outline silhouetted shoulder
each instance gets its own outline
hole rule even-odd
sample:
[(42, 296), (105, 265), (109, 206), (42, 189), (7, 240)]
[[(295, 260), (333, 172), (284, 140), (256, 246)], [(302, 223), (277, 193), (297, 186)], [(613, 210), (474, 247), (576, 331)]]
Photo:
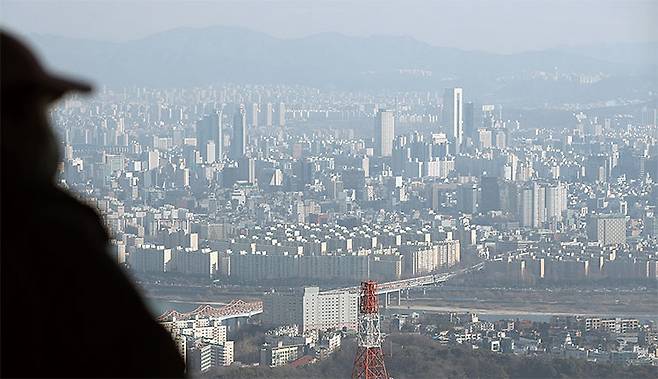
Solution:
[(81, 201), (65, 190), (58, 188), (53, 188), (52, 190), (42, 193), (36, 202), (39, 207), (38, 213), (44, 218), (43, 221), (50, 221), (61, 220), (62, 224), (53, 225), (53, 227), (64, 228), (82, 228), (89, 232), (93, 232), (99, 236), (109, 240), (109, 234), (105, 228), (100, 215), (97, 210)]
[[(13, 341), (14, 350), (3, 358), (11, 359), (15, 363), (5, 365), (3, 372), (34, 376), (183, 377), (184, 365), (170, 336), (153, 318), (127, 276), (108, 253), (109, 236), (98, 212), (62, 189), (52, 188), (47, 190), (28, 190), (12, 197), (5, 197), (9, 193), (3, 193), (3, 199), (13, 199), (6, 208), (3, 201), (2, 277), (3, 281), (3, 321), (9, 320), (9, 324), (43, 322), (42, 316), (58, 328), (48, 328), (14, 334), (12, 328), (3, 328), (3, 341)], [(59, 345), (59, 350), (32, 359), (29, 366), (23, 359), (29, 356), (31, 338), (48, 340)], [(76, 365), (71, 365), (67, 357), (76, 357)], [(7, 313), (7, 309), (22, 309), (20, 313), (15, 312)]]

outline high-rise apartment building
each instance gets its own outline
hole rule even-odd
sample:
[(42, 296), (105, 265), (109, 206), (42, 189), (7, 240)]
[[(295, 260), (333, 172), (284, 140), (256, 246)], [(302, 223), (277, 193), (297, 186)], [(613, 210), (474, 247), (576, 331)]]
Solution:
[(214, 142), (212, 141), (208, 141), (203, 147), (203, 152), (202, 156), (205, 162), (209, 164), (211, 164), (215, 162), (216, 158), (216, 146)]
[(587, 235), (589, 240), (604, 245), (622, 244), (626, 242), (626, 217), (621, 214), (599, 214), (599, 215), (591, 215), (587, 221)]
[(545, 187), (533, 181), (533, 198), (532, 205), (533, 209), (532, 228), (539, 228), (542, 226), (546, 219), (545, 205), (546, 193)]
[(160, 155), (158, 150), (149, 150), (147, 154), (147, 170), (154, 170), (158, 168), (159, 166)]
[(273, 124), (273, 104), (271, 103), (267, 103), (266, 108), (266, 125), (267, 127), (271, 127)]
[(518, 205), (519, 207), (518, 214), (521, 227), (536, 228), (540, 227), (544, 219), (545, 207), (545, 192), (543, 188), (536, 183), (532, 183), (532, 184), (522, 188), (519, 191), (519, 200)]
[(338, 329), (345, 328), (355, 330), (357, 326), (358, 316), (358, 294), (338, 291), (320, 292), (318, 287), (308, 287), (301, 290), (285, 293), (270, 293), (263, 299), (263, 323), (270, 325), (283, 325), (296, 324), (300, 326), (304, 332), (311, 330), (319, 330)]
[(395, 119), (393, 111), (380, 109), (376, 116), (374, 131), (375, 141), (375, 155), (382, 157), (389, 157), (392, 155), (393, 147), (393, 142), (395, 135)]
[(520, 226), (525, 227), (533, 227), (533, 188), (529, 187), (519, 189), (518, 200), (518, 217)]
[(544, 227), (547, 222), (553, 225), (557, 222), (562, 221), (562, 212), (566, 210), (567, 206), (567, 192), (566, 185), (560, 182), (554, 183), (541, 183), (535, 182), (518, 190), (518, 213), (520, 225), (524, 227), (538, 228)]
[(444, 121), (448, 127), (450, 139), (453, 146), (453, 151), (455, 154), (459, 152), (463, 141), (463, 92), (462, 88), (457, 87), (445, 89), (443, 103), (443, 109)]
[(474, 213), (477, 209), (477, 205), (478, 189), (476, 185), (472, 183), (465, 183), (457, 186), (457, 204), (459, 211), (465, 213), (470, 214)]
[(190, 316), (183, 314), (180, 319), (175, 316), (161, 322), (162, 326), (170, 333), (185, 361), (187, 373), (199, 373), (207, 371), (213, 367), (230, 366), (234, 360), (234, 342), (227, 339), (227, 326), (222, 324), (222, 321), (215, 316)]
[(567, 211), (567, 188), (564, 183), (558, 182), (559, 183), (547, 185), (545, 191), (546, 218), (548, 222), (562, 221), (562, 212)]
[(158, 246), (144, 245), (130, 253), (128, 257), (128, 262), (133, 270), (136, 272), (157, 273), (162, 273), (166, 272), (172, 257), (172, 249), (167, 249), (163, 246)]
[(643, 233), (645, 236), (658, 237), (658, 212), (652, 208), (651, 210), (646, 212), (644, 218), (644, 228)]
[(278, 114), (278, 122), (280, 127), (284, 127), (286, 122), (286, 108), (285, 103), (281, 102), (279, 105)]
[(253, 127), (257, 127), (258, 126), (259, 116), (259, 104), (257, 103), (253, 103), (252, 106), (251, 114), (252, 122), (251, 124)]

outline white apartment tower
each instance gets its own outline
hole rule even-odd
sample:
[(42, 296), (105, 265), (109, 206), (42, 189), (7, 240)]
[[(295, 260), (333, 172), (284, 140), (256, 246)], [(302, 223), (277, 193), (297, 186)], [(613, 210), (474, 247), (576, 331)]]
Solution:
[(557, 182), (559, 183), (548, 185), (545, 190), (546, 202), (546, 210), (545, 214), (547, 221), (551, 222), (556, 221), (562, 221), (562, 212), (567, 211), (567, 188), (565, 184)]
[(555, 224), (562, 221), (562, 214), (567, 208), (567, 188), (565, 184), (560, 182), (554, 183), (539, 183), (535, 182), (530, 185), (519, 188), (519, 217), (520, 225), (524, 227), (539, 228), (543, 226), (547, 223)]
[(266, 296), (263, 301), (263, 323), (270, 325), (285, 325), (296, 324), (301, 326), (303, 331), (317, 330), (340, 329), (344, 328), (356, 330), (358, 319), (358, 294), (338, 291), (320, 292), (318, 287), (307, 287), (302, 290), (286, 293), (273, 293)]

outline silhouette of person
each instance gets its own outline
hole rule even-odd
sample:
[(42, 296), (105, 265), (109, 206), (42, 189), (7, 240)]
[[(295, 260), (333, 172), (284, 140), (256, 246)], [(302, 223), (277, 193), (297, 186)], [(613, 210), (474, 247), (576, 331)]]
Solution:
[(58, 157), (58, 146), (48, 122), (48, 106), (69, 91), (89, 92), (92, 88), (87, 84), (53, 75), (45, 71), (27, 47), (15, 37), (2, 30), (0, 37), (1, 81), (1, 220), (0, 249), (1, 279), (1, 317), (0, 374), (4, 377), (184, 377), (184, 363), (170, 335), (153, 319), (140, 296), (108, 252), (108, 234), (96, 212), (54, 184)]

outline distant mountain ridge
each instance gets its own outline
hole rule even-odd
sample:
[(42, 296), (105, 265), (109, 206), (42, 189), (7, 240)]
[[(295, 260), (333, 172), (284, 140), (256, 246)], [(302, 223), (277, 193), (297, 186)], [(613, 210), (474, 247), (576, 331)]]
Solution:
[[(434, 89), (453, 84), (458, 84), (484, 94), (494, 94), (502, 90), (500, 79), (535, 71), (553, 72), (556, 67), (561, 72), (592, 73), (599, 72), (615, 76), (658, 77), (658, 54), (651, 59), (651, 52), (658, 49), (658, 44), (628, 45), (625, 54), (614, 48), (563, 48), (506, 55), (433, 46), (409, 37), (380, 36), (354, 37), (333, 33), (323, 33), (295, 39), (280, 39), (267, 34), (237, 27), (215, 26), (202, 28), (180, 28), (125, 42), (103, 42), (33, 34), (30, 39), (52, 67), (88, 77), (100, 84), (115, 86), (141, 85), (163, 87), (207, 85), (221, 83), (298, 84), (329, 88), (360, 89), (370, 88), (409, 89)], [(418, 77), (399, 73), (404, 69), (432, 71), (432, 76)], [(640, 56), (643, 48), (648, 48), (647, 61), (632, 60), (633, 56)]]

